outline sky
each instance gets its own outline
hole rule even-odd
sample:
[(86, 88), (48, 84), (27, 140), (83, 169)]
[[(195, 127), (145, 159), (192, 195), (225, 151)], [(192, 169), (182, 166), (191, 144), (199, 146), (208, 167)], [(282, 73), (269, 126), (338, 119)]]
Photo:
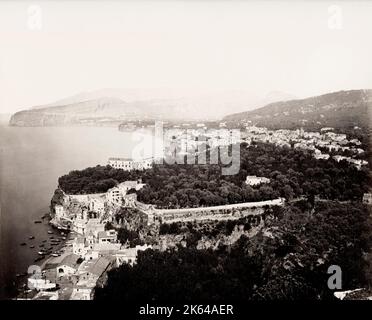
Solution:
[(244, 90), (261, 97), (272, 91), (281, 91), (301, 98), (339, 90), (372, 88), (372, 40), (372, 2), (280, 1), (188, 1), (139, 1), (135, 2), (101, 1), (50, 1), (42, 2), (0, 1), (0, 113), (12, 113), (32, 106), (50, 103), (81, 92), (109, 88), (163, 88), (213, 91), (218, 90)]

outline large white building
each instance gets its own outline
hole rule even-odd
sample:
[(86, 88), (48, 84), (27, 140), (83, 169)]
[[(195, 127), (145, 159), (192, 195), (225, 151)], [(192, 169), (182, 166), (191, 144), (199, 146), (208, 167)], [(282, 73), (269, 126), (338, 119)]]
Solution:
[(140, 160), (136, 160), (129, 158), (109, 158), (108, 163), (108, 165), (116, 169), (121, 169), (126, 171), (137, 170), (143, 170), (152, 168), (153, 158), (145, 158)]
[(245, 183), (248, 185), (253, 186), (259, 185), (265, 183), (269, 183), (270, 181), (271, 180), (265, 177), (249, 176), (247, 176), (246, 179)]
[(114, 187), (108, 190), (106, 194), (106, 199), (111, 203), (120, 205), (122, 204), (124, 200), (124, 196), (126, 195), (129, 190), (133, 189), (137, 191), (144, 187), (146, 185), (139, 181), (126, 181), (122, 183), (121, 183)]

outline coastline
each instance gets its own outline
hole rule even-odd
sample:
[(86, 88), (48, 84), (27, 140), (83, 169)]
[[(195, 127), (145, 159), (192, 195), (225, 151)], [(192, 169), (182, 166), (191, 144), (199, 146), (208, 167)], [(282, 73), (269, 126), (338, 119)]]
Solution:
[[(47, 244), (49, 245), (49, 249), (53, 248), (52, 253), (41, 255), (36, 257), (33, 264), (29, 266), (29, 270), (25, 270), (23, 274), (17, 274), (15, 284), (17, 292), (17, 295), (8, 298), (17, 300), (22, 299), (30, 299), (29, 294), (34, 290), (28, 289), (28, 278), (32, 273), (28, 271), (37, 270), (35, 269), (40, 268), (42, 272), (44, 268), (54, 257), (52, 254), (58, 252), (60, 257), (70, 253), (68, 244), (75, 239), (76, 236), (74, 232), (60, 227), (58, 224), (52, 222), (52, 217), (50, 212), (45, 214), (42, 218), (43, 224), (48, 230), (49, 239), (45, 242), (45, 238), (39, 246), (42, 244), (46, 245)], [(60, 242), (53, 241), (58, 239)], [(45, 221), (47, 218), (47, 222)]]

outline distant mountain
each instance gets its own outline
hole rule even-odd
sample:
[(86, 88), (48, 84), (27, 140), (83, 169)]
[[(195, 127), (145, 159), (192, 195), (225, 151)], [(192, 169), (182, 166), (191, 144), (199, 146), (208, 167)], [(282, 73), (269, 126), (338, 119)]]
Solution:
[[(266, 101), (272, 102), (273, 97), (272, 93), (262, 99), (247, 91), (237, 90), (210, 92), (185, 90), (165, 89), (103, 89), (95, 91), (81, 93), (47, 105), (36, 106), (13, 115), (10, 121), (10, 125), (17, 126), (58, 126), (81, 125), (116, 125), (125, 120), (154, 120), (158, 119), (167, 120), (217, 120), (229, 113), (245, 110), (252, 106), (262, 106)], [(275, 93), (276, 98), (281, 93)]]
[(372, 117), (372, 90), (352, 90), (348, 91), (341, 91), (303, 99), (299, 99), (270, 103), (263, 107), (250, 111), (232, 114), (224, 117), (225, 121), (239, 125), (244, 124), (248, 124), (276, 129), (281, 128), (289, 128), (287, 129), (302, 127), (306, 128), (333, 127), (348, 127), (352, 126), (367, 127), (371, 125)]

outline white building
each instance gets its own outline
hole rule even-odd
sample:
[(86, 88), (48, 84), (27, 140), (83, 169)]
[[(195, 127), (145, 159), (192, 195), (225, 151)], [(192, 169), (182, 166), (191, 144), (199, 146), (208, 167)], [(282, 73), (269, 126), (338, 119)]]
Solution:
[(107, 201), (114, 204), (121, 205), (123, 198), (127, 191), (125, 191), (127, 190), (119, 187), (120, 186), (115, 186), (117, 187), (112, 188), (107, 191), (106, 196)]
[(106, 198), (109, 202), (114, 204), (121, 205), (122, 204), (124, 200), (124, 196), (126, 195), (129, 190), (133, 189), (137, 191), (144, 187), (146, 185), (139, 181), (126, 181), (108, 190), (106, 194)]
[(136, 160), (129, 158), (109, 158), (108, 163), (108, 165), (116, 169), (121, 169), (126, 171), (137, 170), (142, 170), (152, 168), (153, 158), (145, 158), (140, 160)]
[(64, 218), (65, 217), (65, 213), (64, 209), (62, 205), (55, 205), (55, 217), (58, 219)]
[(270, 181), (271, 180), (265, 177), (249, 176), (247, 176), (246, 179), (245, 183), (248, 185), (253, 186), (259, 185), (265, 183), (269, 183)]
[(66, 256), (56, 268), (57, 276), (58, 277), (75, 274), (74, 273), (77, 271), (78, 265), (78, 263), (77, 262), (80, 257), (79, 256), (74, 254), (69, 254), (71, 255)]
[(115, 243), (117, 240), (117, 232), (114, 230), (109, 230), (105, 231), (102, 231), (98, 232), (98, 243)]
[(90, 198), (89, 209), (89, 210), (100, 214), (100, 215), (104, 213), (105, 205), (105, 203), (104, 199), (100, 198), (92, 198), (91, 200)]
[(144, 251), (150, 248), (152, 248), (153, 247), (148, 245), (138, 246), (138, 245), (134, 248), (130, 248), (122, 249), (116, 252), (115, 256), (117, 265), (122, 265), (120, 264), (126, 263), (132, 265), (136, 263), (138, 251)]
[(56, 288), (56, 284), (51, 282), (50, 280), (43, 279), (38, 277), (34, 275), (28, 278), (28, 288), (32, 290), (33, 289), (38, 290), (36, 291), (45, 290)]

